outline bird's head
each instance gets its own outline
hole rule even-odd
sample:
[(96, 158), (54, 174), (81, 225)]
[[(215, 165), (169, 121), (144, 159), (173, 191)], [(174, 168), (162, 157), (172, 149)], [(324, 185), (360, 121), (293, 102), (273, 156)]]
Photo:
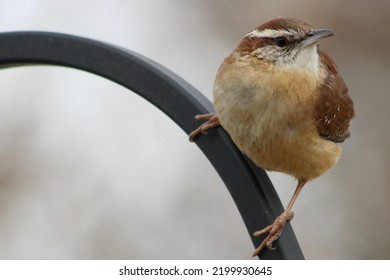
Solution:
[(305, 69), (311, 71), (319, 71), (319, 56), (317, 44), (321, 39), (332, 36), (334, 32), (328, 29), (314, 29), (314, 27), (303, 20), (288, 18), (278, 18), (261, 25), (252, 31), (247, 33), (235, 51), (238, 56), (242, 58), (253, 57), (262, 61), (285, 69), (289, 68), (294, 69)]

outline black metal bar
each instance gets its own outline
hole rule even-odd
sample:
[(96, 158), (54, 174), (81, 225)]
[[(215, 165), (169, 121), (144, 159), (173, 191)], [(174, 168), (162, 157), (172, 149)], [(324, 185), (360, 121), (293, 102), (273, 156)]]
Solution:
[[(80, 69), (104, 77), (129, 89), (141, 96), (164, 112), (188, 134), (200, 124), (194, 119), (194, 115), (212, 112), (213, 108), (211, 102), (192, 86), (176, 75), (162, 66), (138, 54), (117, 46), (76, 36), (56, 33), (42, 32), (12, 32), (8, 33), (0, 33), (0, 68), (37, 64), (56, 65)], [(252, 233), (272, 223), (275, 217), (283, 211), (283, 207), (277, 194), (264, 170), (257, 167), (239, 151), (222, 128), (217, 128), (205, 136), (197, 138), (196, 143), (213, 165), (224, 182), (239, 210), (255, 247), (261, 242), (261, 238), (253, 238)], [(264, 250), (259, 256), (263, 259), (304, 259), (303, 255), (289, 222), (275, 245), (277, 250)]]

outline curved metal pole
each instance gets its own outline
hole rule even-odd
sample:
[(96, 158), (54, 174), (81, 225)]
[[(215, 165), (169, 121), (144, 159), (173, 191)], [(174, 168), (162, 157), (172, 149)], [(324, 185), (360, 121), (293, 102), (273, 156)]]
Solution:
[[(138, 94), (157, 107), (166, 114), (174, 121), (188, 134), (200, 124), (193, 117), (198, 114), (204, 114), (214, 111), (211, 102), (192, 86), (176, 75), (162, 66), (138, 54), (114, 45), (79, 37), (64, 34), (43, 32), (11, 32), (9, 33), (0, 33), (0, 68), (37, 64), (56, 65), (75, 68), (99, 75), (123, 86)], [(237, 206), (256, 248), (260, 243), (262, 238), (253, 238), (252, 233), (270, 224), (284, 209), (265, 171), (257, 167), (239, 151), (222, 128), (214, 129), (209, 135), (197, 138), (196, 143), (212, 164), (224, 182)], [(263, 259), (303, 259), (303, 255), (289, 223), (283, 231), (282, 235), (276, 243), (276, 250), (264, 250), (259, 257)]]

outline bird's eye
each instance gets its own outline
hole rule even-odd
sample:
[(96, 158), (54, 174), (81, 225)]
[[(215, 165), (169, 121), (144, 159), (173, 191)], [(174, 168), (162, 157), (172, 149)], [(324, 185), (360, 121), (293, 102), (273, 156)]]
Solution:
[(278, 47), (283, 48), (287, 46), (287, 42), (286, 38), (282, 37), (276, 37), (275, 39), (275, 43)]

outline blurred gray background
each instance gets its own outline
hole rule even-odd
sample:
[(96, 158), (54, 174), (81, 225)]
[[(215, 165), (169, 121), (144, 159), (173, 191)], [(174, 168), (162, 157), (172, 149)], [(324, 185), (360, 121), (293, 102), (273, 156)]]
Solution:
[[(241, 218), (223, 183), (201, 152), (173, 122), (147, 102), (123, 88), (99, 77), (79, 71), (59, 67), (33, 66), (0, 70), (0, 259), (250, 259), (253, 248)], [(389, 185), (390, 179), (389, 123), (390, 53), (390, 1), (308, 1), (264, 1), (202, 0), (86, 1), (66, 0), (8, 1), (0, 0), (0, 31), (36, 30), (62, 32), (105, 41), (136, 51), (160, 63), (185, 79), (211, 99), (214, 76), (221, 62), (236, 46), (244, 34), (264, 22), (279, 16), (301, 17), (319, 28), (330, 28), (336, 31), (336, 36), (321, 42), (321, 47), (335, 59), (354, 99), (357, 116), (352, 125), (352, 137), (344, 145), (344, 151), (337, 167), (305, 187), (294, 208), (296, 216), (292, 224), (307, 259), (390, 259)], [(283, 174), (269, 173), (285, 206), (288, 202), (296, 184), (293, 179)]]

